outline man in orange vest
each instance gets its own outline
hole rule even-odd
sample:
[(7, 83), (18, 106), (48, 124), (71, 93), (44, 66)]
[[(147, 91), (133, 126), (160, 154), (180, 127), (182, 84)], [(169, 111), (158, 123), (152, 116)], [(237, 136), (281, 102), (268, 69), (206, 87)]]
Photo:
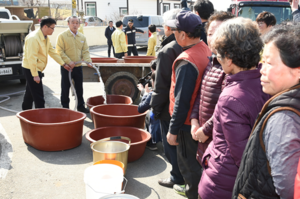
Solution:
[(176, 40), (183, 49), (183, 51), (174, 62), (172, 68), (172, 75), (170, 93), (170, 103), (169, 110), (171, 118), (167, 139), (169, 144), (177, 146), (177, 158), (180, 171), (185, 181), (185, 185), (175, 185), (173, 187), (178, 194), (184, 195), (190, 199), (198, 199), (198, 184), (200, 180), (202, 172), (200, 164), (196, 159), (197, 143), (192, 137), (190, 132), (191, 128), (191, 124), (190, 117), (194, 102), (199, 91), (204, 70), (210, 64), (209, 59), (211, 56), (211, 52), (205, 43), (200, 39), (203, 29), (201, 25), (202, 23), (199, 16), (189, 11), (182, 11), (176, 15), (176, 20), (167, 21), (166, 25), (170, 27), (174, 32)]

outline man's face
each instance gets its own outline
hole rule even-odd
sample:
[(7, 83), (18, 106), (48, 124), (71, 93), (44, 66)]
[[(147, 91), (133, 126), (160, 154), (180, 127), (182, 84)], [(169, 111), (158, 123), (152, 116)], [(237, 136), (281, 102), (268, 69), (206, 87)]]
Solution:
[(261, 21), (258, 22), (259, 31), (261, 35), (262, 36), (268, 32), (269, 32), (272, 27), (271, 25), (269, 26), (267, 26), (267, 24), (265, 22)]
[(170, 30), (172, 30), (175, 36), (177, 43), (182, 47), (184, 47), (186, 43), (185, 41), (186, 35), (187, 34), (183, 31), (181, 31), (179, 32), (177, 28), (173, 28)]
[(173, 33), (170, 27), (169, 27), (165, 25), (164, 26), (164, 33), (166, 37), (168, 37)]
[(45, 25), (43, 29), (43, 33), (47, 36), (48, 35), (52, 35), (54, 31), (55, 27), (55, 24), (53, 24), (49, 26)]
[(128, 22), (128, 25), (131, 29), (133, 26), (133, 22)]
[(112, 27), (113, 26), (113, 22), (109, 22), (109, 26)]
[(75, 33), (75, 31), (76, 33), (80, 25), (79, 20), (78, 18), (70, 18), (68, 24), (69, 27), (71, 31)]

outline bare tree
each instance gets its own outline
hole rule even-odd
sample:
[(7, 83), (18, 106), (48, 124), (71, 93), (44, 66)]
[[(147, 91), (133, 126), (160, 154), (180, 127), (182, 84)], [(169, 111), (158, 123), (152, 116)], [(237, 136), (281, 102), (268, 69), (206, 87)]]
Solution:
[(129, 13), (132, 15), (139, 15), (141, 13), (137, 10), (135, 9)]
[(54, 18), (56, 20), (60, 20), (65, 16), (63, 15), (67, 14), (67, 9), (68, 11), (70, 6), (68, 5), (70, 4), (62, 3), (54, 2), (56, 3), (52, 3), (52, 8), (56, 9), (54, 10), (56, 11), (52, 12), (52, 18)]
[(116, 11), (114, 12), (110, 15), (109, 19), (113, 21), (117, 21), (122, 20), (123, 15), (122, 17), (119, 12)]
[(41, 6), (44, 2), (44, 0), (20, 0), (20, 2), (22, 5), (31, 6)]

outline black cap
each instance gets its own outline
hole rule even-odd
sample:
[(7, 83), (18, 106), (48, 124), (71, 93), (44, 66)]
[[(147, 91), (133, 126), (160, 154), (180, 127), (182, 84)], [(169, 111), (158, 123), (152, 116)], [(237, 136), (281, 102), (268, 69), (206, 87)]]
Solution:
[(130, 19), (127, 21), (133, 23), (133, 19)]
[(182, 12), (178, 13), (175, 20), (170, 20), (165, 23), (168, 26), (172, 28), (177, 28), (186, 32), (194, 33), (196, 27), (202, 24), (201, 18), (197, 15), (193, 13), (190, 11), (180, 11)]

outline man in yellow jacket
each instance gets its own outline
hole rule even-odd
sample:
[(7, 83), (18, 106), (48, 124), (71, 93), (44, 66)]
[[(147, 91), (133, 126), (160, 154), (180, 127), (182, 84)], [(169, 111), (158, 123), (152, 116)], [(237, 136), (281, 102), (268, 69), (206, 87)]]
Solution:
[(148, 28), (151, 33), (151, 36), (148, 41), (148, 45), (147, 54), (145, 55), (150, 56), (155, 56), (155, 47), (157, 43), (157, 37), (156, 26), (152, 24), (148, 26)]
[(25, 41), (23, 59), (22, 65), (24, 74), (26, 79), (26, 89), (22, 105), (22, 109), (25, 110), (32, 109), (33, 103), (35, 104), (35, 108), (45, 108), (45, 102), (43, 90), (42, 77), (42, 72), (45, 68), (47, 64), (49, 55), (57, 62), (61, 65), (67, 70), (71, 69), (61, 58), (55, 51), (52, 46), (48, 37), (48, 36), (53, 34), (56, 23), (54, 19), (50, 18), (41, 20), (40, 29), (33, 32), (26, 36)]
[(116, 24), (116, 29), (113, 33), (111, 37), (112, 39), (113, 45), (115, 49), (115, 57), (120, 59), (124, 56), (126, 56), (128, 55), (127, 52), (128, 51), (126, 42), (125, 33), (121, 30), (123, 29), (123, 25), (122, 21), (117, 21)]
[[(83, 95), (83, 78), (82, 67), (81, 63), (74, 64), (76, 62), (84, 60), (83, 61), (89, 62), (88, 66), (92, 67), (91, 59), (89, 52), (89, 47), (87, 43), (86, 38), (83, 34), (79, 33), (78, 30), (80, 23), (79, 18), (75, 16), (69, 17), (68, 23), (69, 29), (65, 30), (65, 31), (58, 35), (56, 47), (57, 52), (65, 62), (73, 68), (71, 74), (71, 76), (75, 83), (75, 88), (77, 96), (78, 101), (77, 110), (85, 113), (89, 113), (89, 110), (85, 106)], [(62, 67), (61, 68), (61, 103), (63, 108), (69, 108), (69, 101), (70, 103), (69, 94), (70, 87), (71, 85), (68, 76), (69, 71)]]

